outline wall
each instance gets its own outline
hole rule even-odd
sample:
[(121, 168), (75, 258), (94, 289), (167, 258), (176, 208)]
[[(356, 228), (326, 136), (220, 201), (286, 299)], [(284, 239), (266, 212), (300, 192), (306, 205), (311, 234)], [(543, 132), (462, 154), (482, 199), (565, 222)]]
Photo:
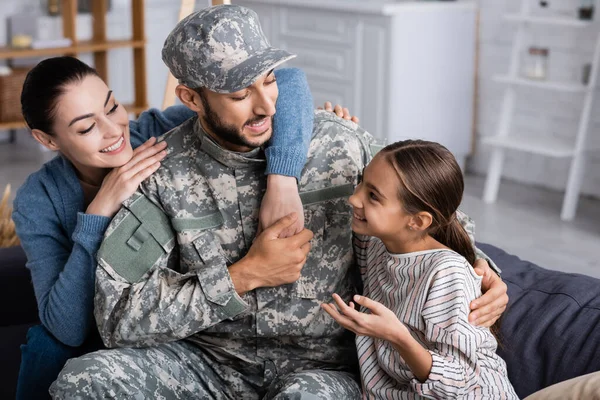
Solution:
[[(503, 20), (502, 16), (508, 12), (518, 12), (520, 0), (480, 0), (480, 25), (479, 86), (477, 136), (495, 135), (502, 103), (504, 85), (492, 81), (492, 75), (508, 73), (511, 44), (516, 31), (516, 24)], [(524, 135), (533, 134), (558, 136), (570, 140), (574, 138), (577, 130), (584, 96), (580, 94), (567, 94), (542, 90), (518, 89), (517, 111), (513, 119), (512, 134)], [(530, 42), (550, 48), (549, 79), (563, 81), (579, 80), (582, 64), (591, 61), (597, 35), (600, 30), (600, 23), (596, 22), (588, 29), (535, 26)], [(514, 180), (564, 191), (568, 175), (570, 160), (544, 157), (516, 151), (508, 151), (502, 176)], [(600, 197), (600, 152), (589, 153), (586, 165), (582, 193)], [(600, 101), (596, 100), (593, 108), (587, 143), (600, 147)], [(470, 170), (486, 174), (490, 152), (487, 146), (479, 145), (470, 165)], [(560, 13), (574, 15), (580, 0), (549, 0), (550, 8)], [(536, 7), (538, 0), (532, 0), (532, 10), (543, 13)]]

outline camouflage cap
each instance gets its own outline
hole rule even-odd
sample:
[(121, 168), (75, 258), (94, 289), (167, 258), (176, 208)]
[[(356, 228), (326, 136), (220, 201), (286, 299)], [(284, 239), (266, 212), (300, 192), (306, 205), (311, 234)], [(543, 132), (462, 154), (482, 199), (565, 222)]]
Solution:
[(203, 87), (218, 93), (232, 93), (250, 86), (263, 74), (295, 56), (287, 51), (271, 47), (261, 28), (257, 14), (252, 10), (236, 5), (222, 5), (207, 8), (192, 14), (180, 21), (166, 39), (162, 52), (162, 59), (180, 83), (191, 88)]

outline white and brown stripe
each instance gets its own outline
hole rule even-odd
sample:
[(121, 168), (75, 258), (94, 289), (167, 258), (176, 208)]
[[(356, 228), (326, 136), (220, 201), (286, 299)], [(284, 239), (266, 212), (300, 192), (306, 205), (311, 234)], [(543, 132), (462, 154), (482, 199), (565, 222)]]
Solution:
[(430, 250), (406, 254), (389, 254), (380, 239), (355, 235), (354, 245), (357, 259), (364, 280), (364, 295), (381, 303), (393, 311), (411, 332), (414, 338), (431, 352), (433, 364), (428, 380), (423, 382), (418, 381), (400, 355), (388, 342), (359, 335), (356, 339), (365, 399), (409, 399), (432, 398), (447, 399), (451, 398), (472, 399), (518, 399), (507, 377), (506, 364), (495, 352), (497, 343), (489, 329), (476, 327), (468, 322), (469, 302), (481, 295), (481, 281), (464, 257), (450, 250)]

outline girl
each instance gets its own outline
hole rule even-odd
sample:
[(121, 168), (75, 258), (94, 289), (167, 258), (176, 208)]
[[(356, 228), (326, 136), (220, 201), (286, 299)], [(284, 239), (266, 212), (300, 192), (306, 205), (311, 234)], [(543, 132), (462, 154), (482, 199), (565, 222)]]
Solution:
[(457, 218), (457, 210), (462, 198), (464, 184), (461, 170), (450, 152), (440, 144), (417, 140), (406, 140), (385, 147), (365, 169), (363, 180), (349, 200), (354, 209), (352, 228), (355, 233), (355, 252), (364, 282), (364, 296), (353, 296), (364, 312), (359, 312), (352, 301), (348, 305), (334, 293), (335, 304), (323, 304), (323, 308), (341, 325), (357, 334), (356, 341), (365, 396), (369, 398), (413, 399), (418, 398), (516, 399), (516, 395), (508, 379), (505, 362), (495, 353), (497, 342), (489, 329), (473, 326), (468, 321), (469, 303), (481, 295), (481, 279), (470, 266), (476, 261), (473, 245)]
[[(60, 154), (30, 176), (18, 192), (13, 205), (16, 230), (27, 256), (42, 325), (32, 328), (23, 347), (17, 399), (35, 399), (48, 397), (48, 388), (68, 359), (99, 348), (99, 342), (93, 320), (93, 306), (96, 254), (107, 226), (123, 201), (132, 195), (142, 181), (155, 171), (165, 155), (165, 143), (156, 144), (156, 137), (179, 125), (196, 114), (184, 106), (171, 107), (163, 111), (151, 110), (142, 114), (137, 121), (129, 121), (125, 109), (91, 67), (72, 57), (57, 57), (42, 61), (30, 71), (24, 84), (21, 98), (23, 115), (36, 141)], [(280, 91), (274, 123), (275, 131), (270, 147), (266, 151), (269, 173), (287, 176), (270, 175), (260, 220), (266, 225), (301, 207), (294, 176), (299, 176), (303, 167), (312, 130), (313, 104), (304, 74), (297, 69), (276, 70)], [(337, 107), (335, 113), (348, 119), (347, 111)], [(300, 218), (299, 230), (304, 227)]]

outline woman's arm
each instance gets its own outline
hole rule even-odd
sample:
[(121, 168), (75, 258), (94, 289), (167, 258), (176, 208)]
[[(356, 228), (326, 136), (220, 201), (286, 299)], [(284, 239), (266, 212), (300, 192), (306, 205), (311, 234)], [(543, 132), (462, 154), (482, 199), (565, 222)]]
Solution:
[(152, 137), (158, 137), (178, 126), (190, 118), (196, 116), (196, 113), (183, 105), (174, 105), (162, 111), (155, 108), (149, 110), (142, 113), (137, 120), (130, 121), (130, 139), (134, 149), (142, 144)]
[(275, 70), (279, 92), (274, 119), (273, 135), (265, 151), (267, 162), (267, 190), (262, 200), (259, 215), (259, 228), (258, 233), (286, 215), (295, 212), (298, 216), (297, 222), (282, 233), (282, 237), (290, 236), (301, 231), (304, 226), (304, 217), (302, 205), (298, 193), (297, 182), (300, 178), (306, 159), (313, 129), (314, 109), (312, 98), (305, 75), (301, 70), (295, 68)]
[(279, 93), (276, 105), (276, 113), (274, 117), (274, 124), (273, 135), (265, 151), (267, 159), (267, 174), (275, 174), (294, 177), (299, 180), (306, 161), (308, 149), (313, 131), (314, 109), (313, 101), (305, 74), (297, 68), (286, 68), (275, 71)]
[(59, 341), (70, 346), (79, 346), (84, 342), (93, 324), (93, 302), (96, 261), (95, 254), (99, 247), (105, 230), (110, 222), (110, 218), (94, 215), (79, 213), (77, 217), (77, 224), (71, 239), (67, 236), (50, 200), (39, 193), (29, 196), (22, 194), (27, 200), (15, 199), (13, 215), (17, 232), (28, 259), (27, 266), (30, 270), (41, 322)]

